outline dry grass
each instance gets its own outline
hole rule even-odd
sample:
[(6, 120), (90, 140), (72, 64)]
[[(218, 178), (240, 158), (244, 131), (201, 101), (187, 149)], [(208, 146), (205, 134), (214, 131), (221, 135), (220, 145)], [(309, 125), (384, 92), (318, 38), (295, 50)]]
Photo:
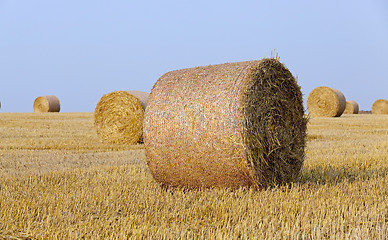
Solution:
[(209, 189), (186, 191), (175, 189), (163, 189), (154, 181), (147, 167), (142, 145), (112, 145), (100, 143), (94, 130), (92, 113), (67, 113), (39, 115), (31, 114), (6, 114), (0, 113), (0, 239), (180, 239), (386, 239), (388, 235), (388, 154), (388, 115), (345, 115), (340, 118), (312, 118), (308, 126), (308, 137), (306, 157), (301, 178), (290, 187), (274, 187), (264, 191), (216, 189)]
[(99, 140), (93, 125), (93, 113), (0, 113), (0, 137), (1, 141), (0, 146), (0, 177), (6, 175), (18, 175), (45, 172), (55, 170), (70, 169), (76, 167), (84, 167), (105, 164), (119, 164), (126, 161), (132, 156), (144, 155), (143, 145), (122, 145), (103, 143)]

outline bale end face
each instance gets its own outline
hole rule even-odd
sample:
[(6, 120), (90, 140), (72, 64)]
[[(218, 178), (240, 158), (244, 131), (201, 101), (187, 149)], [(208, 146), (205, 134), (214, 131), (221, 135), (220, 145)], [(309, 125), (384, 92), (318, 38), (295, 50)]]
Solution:
[(291, 73), (285, 66), (275, 59), (263, 59), (259, 64), (252, 66), (248, 75), (245, 87), (243, 89), (241, 106), (244, 110), (243, 123), (243, 136), (247, 149), (247, 157), (251, 166), (255, 173), (256, 184), (261, 187), (265, 187), (274, 184), (284, 184), (295, 180), (298, 176), (304, 161), (304, 153), (307, 123), (308, 119), (304, 115), (304, 111), (301, 88), (297, 83)]

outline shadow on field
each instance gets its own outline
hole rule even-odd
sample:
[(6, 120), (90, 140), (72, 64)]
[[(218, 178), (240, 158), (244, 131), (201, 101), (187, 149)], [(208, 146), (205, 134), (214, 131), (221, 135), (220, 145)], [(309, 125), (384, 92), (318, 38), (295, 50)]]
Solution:
[(360, 170), (356, 170), (344, 167), (342, 168), (337, 168), (329, 166), (324, 167), (317, 167), (313, 169), (303, 169), (298, 183), (304, 184), (307, 183), (322, 184), (320, 185), (327, 184), (336, 184), (345, 181), (350, 182), (370, 179), (383, 177), (388, 174), (388, 168), (381, 168), (377, 169), (377, 168), (372, 169)]

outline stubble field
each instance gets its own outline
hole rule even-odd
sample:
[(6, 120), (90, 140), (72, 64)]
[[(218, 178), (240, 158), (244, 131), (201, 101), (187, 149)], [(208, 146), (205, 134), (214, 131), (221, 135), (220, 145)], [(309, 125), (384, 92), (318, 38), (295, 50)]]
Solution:
[(299, 180), (289, 186), (280, 186), (261, 191), (246, 189), (231, 190), (225, 189), (203, 189), (187, 191), (161, 188), (153, 179), (147, 167), (143, 145), (114, 145), (100, 142), (93, 127), (93, 113), (0, 113), (0, 239), (388, 239), (388, 115), (344, 115), (339, 118), (311, 118), (308, 127), (308, 138), (305, 163)]

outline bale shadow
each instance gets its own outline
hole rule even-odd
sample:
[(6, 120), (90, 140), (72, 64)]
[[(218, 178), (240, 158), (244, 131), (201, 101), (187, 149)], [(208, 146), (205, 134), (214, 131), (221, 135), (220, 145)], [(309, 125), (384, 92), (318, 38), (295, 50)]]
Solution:
[(362, 170), (356, 170), (345, 167), (339, 168), (334, 167), (330, 166), (326, 166), (324, 167), (316, 167), (312, 169), (304, 169), (302, 170), (299, 178), (296, 182), (300, 184), (304, 184), (309, 183), (322, 185), (329, 184), (337, 184), (345, 181), (350, 182), (366, 180), (370, 179), (381, 178), (388, 175), (388, 167), (370, 169)]

